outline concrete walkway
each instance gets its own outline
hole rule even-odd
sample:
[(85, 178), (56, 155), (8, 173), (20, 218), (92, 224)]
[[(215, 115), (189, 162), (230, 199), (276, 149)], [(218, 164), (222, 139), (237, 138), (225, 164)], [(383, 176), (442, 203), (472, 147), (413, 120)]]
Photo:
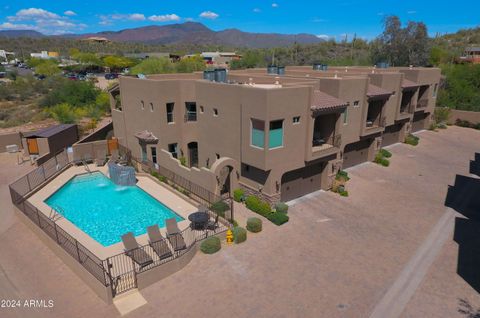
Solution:
[(411, 259), (406, 265), (396, 280), (377, 304), (369, 318), (395, 318), (399, 317), (424, 278), (429, 268), (448, 239), (451, 239), (453, 233), (455, 216), (459, 214), (447, 207), (445, 213), (430, 233), (429, 235)]

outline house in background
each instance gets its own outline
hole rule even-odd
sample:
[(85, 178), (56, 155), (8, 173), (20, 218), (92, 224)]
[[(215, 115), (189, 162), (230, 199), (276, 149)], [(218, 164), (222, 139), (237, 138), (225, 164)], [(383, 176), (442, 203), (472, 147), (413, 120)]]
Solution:
[(476, 46), (478, 47), (469, 47), (465, 48), (464, 54), (461, 58), (460, 56), (460, 62), (463, 62), (476, 64), (480, 64), (480, 46)]
[(59, 58), (59, 53), (57, 52), (42, 51), (39, 53), (30, 53), (31, 58), (47, 59)]
[(59, 152), (68, 147), (69, 147), (79, 140), (77, 125), (73, 124), (59, 124), (35, 131), (22, 134), (22, 146), (25, 152), (25, 154), (29, 156), (33, 162), (40, 164), (52, 157)]

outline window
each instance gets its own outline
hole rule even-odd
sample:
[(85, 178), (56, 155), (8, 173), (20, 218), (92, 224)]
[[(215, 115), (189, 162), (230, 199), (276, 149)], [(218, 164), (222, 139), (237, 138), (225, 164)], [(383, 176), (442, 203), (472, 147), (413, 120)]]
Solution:
[(200, 113), (204, 113), (204, 106), (200, 106)]
[(150, 111), (153, 112), (153, 103), (150, 103)]
[(168, 150), (172, 155), (174, 158), (178, 158), (178, 145), (177, 143), (173, 143), (168, 145)]
[(438, 84), (437, 83), (434, 85), (433, 94), (432, 92), (432, 97), (436, 97), (438, 88)]
[(301, 122), (300, 121), (300, 116), (296, 116), (292, 118), (294, 119), (292, 120), (294, 124)]
[(216, 159), (220, 159), (220, 154), (216, 153)]
[(174, 108), (174, 103), (167, 103), (166, 105), (167, 123), (173, 123), (174, 121), (174, 112), (173, 114)]
[(185, 119), (187, 121), (197, 121), (197, 114), (196, 103), (194, 102), (186, 102), (185, 104), (186, 108), (186, 112)]
[(344, 112), (343, 113), (343, 124), (346, 125), (348, 120), (348, 108), (345, 108)]
[(274, 120), (276, 121), (271, 121), (269, 127), (269, 149), (281, 147), (283, 146), (283, 120)]
[(141, 109), (144, 110), (144, 105), (145, 107), (143, 99), (141, 102)]
[(156, 164), (157, 162), (157, 154), (156, 147), (151, 147), (152, 162)]
[(263, 148), (264, 148), (264, 144), (265, 134), (264, 129), (265, 131), (265, 126), (264, 121), (259, 120), (255, 119), (251, 119), (251, 145), (256, 147)]
[(355, 101), (354, 101), (353, 105), (354, 107), (358, 107), (359, 105), (359, 101), (357, 100)]
[(218, 109), (216, 108), (214, 108), (213, 111), (214, 116), (217, 117), (218, 115)]

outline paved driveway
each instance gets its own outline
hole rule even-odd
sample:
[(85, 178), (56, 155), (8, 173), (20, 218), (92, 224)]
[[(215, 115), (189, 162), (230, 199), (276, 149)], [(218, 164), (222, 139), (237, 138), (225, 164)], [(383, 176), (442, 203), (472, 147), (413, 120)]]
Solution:
[[(390, 167), (386, 168), (370, 163), (350, 168), (349, 197), (344, 198), (330, 192), (319, 192), (295, 204), (290, 211), (290, 222), (279, 228), (267, 222), (261, 234), (249, 234), (247, 242), (238, 246), (225, 247), (217, 254), (210, 256), (199, 254), (181, 271), (141, 291), (148, 303), (127, 315), (134, 317), (368, 317), (445, 212), (444, 201), (448, 186), (458, 174), (468, 175), (468, 165), (475, 152), (480, 150), (480, 132), (451, 126), (448, 130), (439, 132), (422, 132), (419, 146), (395, 145), (389, 149), (393, 154)], [(54, 309), (28, 310), (29, 316), (61, 317), (70, 316), (112, 317), (118, 315), (114, 307), (105, 305), (57, 258), (22, 224), (17, 221), (0, 234), (0, 280), (3, 297), (22, 297), (55, 299)], [(405, 317), (462, 317), (458, 312), (458, 298), (467, 298), (474, 307), (480, 305), (479, 295), (455, 273), (456, 245), (449, 240), (404, 312)], [(430, 293), (430, 286), (435, 285), (437, 276), (444, 280), (438, 287), (452, 285), (452, 292)], [(25, 314), (28, 309), (7, 311), (0, 309), (9, 316)], [(242, 220), (250, 212), (238, 211)], [(438, 263), (439, 259), (447, 261), (448, 267)]]

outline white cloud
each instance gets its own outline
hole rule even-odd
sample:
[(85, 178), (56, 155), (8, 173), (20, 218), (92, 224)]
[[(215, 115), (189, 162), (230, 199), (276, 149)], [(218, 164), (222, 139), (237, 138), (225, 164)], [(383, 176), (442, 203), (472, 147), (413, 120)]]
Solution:
[(262, 10), (258, 8), (254, 8), (253, 11), (255, 13), (260, 13), (261, 11)]
[(202, 12), (199, 16), (199, 17), (209, 19), (215, 19), (219, 17), (219, 15), (218, 14), (211, 11), (206, 11)]
[(36, 30), (37, 28), (37, 27), (33, 25), (23, 24), (14, 24), (9, 22), (5, 22), (5, 23), (0, 24), (0, 29), (5, 30), (7, 29), (12, 30), (24, 30), (29, 29)]
[(418, 12), (414, 10), (409, 10), (411, 11), (407, 11), (407, 14), (415, 14)]
[[(26, 9), (22, 9), (16, 12), (15, 16), (8, 16), (7, 20), (11, 22), (6, 22), (1, 25), (3, 29), (31, 29), (48, 34), (58, 34), (81, 30), (85, 28), (86, 24), (79, 24), (75, 23), (69, 19), (68, 15), (76, 14), (72, 11), (65, 11), (64, 14), (68, 16), (61, 16), (58, 14), (39, 8), (30, 8)], [(21, 21), (25, 23), (9, 23), (12, 22), (16, 22)]]
[(158, 22), (176, 21), (180, 20), (180, 17), (178, 15), (174, 14), (167, 14), (165, 15), (153, 15), (149, 17), (148, 16), (148, 20)]
[(321, 35), (316, 35), (316, 37), (321, 39), (328, 40), (333, 37), (330, 36), (325, 34), (319, 34)]
[(16, 16), (10, 16), (6, 18), (10, 21), (23, 21), (27, 20), (48, 19), (53, 19), (60, 18), (60, 16), (52, 12), (47, 11), (43, 9), (37, 8), (31, 8), (27, 9), (22, 9), (18, 11), (15, 15)]
[(271, 5), (273, 8), (277, 8), (279, 5), (276, 3), (272, 3), (272, 5)]
[(130, 14), (112, 14), (108, 16), (105, 16), (108, 18), (109, 17), (114, 20), (125, 20), (138, 21), (142, 21), (146, 19), (144, 15), (144, 14), (137, 13), (134, 13)]
[(74, 11), (70, 10), (68, 10), (64, 12), (64, 15), (69, 16), (73, 16), (77, 15)]

